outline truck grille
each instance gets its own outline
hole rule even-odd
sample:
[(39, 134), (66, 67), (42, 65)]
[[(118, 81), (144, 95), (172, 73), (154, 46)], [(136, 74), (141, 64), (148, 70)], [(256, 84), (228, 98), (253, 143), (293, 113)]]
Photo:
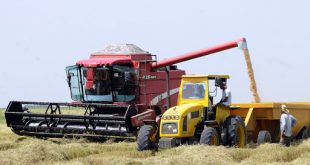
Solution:
[(162, 128), (162, 134), (177, 134), (178, 132), (178, 130), (177, 123), (163, 123)]

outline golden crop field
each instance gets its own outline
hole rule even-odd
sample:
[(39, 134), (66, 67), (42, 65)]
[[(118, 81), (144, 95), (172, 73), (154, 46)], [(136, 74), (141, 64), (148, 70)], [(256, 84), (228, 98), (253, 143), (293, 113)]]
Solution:
[(259, 146), (252, 145), (245, 149), (231, 148), (227, 148), (222, 146), (214, 147), (198, 145), (190, 146), (181, 146), (176, 148), (154, 152), (149, 151), (141, 152), (136, 151), (136, 144), (133, 142), (113, 142), (113, 140), (108, 140), (104, 142), (95, 142), (84, 139), (48, 139), (46, 140), (20, 136), (13, 134), (7, 126), (6, 128), (3, 112), (1, 110), (0, 119), (0, 164), (76, 164), (125, 164), (129, 165), (144, 164), (154, 164), (158, 165), (171, 164), (179, 165), (184, 164), (242, 164), (310, 164), (310, 139), (302, 142), (294, 142), (292, 147), (287, 148), (276, 144), (266, 144)]

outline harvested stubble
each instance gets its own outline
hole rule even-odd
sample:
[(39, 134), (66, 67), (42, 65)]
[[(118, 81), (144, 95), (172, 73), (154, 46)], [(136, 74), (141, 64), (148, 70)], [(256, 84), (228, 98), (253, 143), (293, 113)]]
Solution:
[(141, 152), (136, 151), (136, 145), (134, 142), (104, 143), (93, 142), (83, 139), (51, 139), (45, 140), (18, 136), (14, 134), (2, 123), (0, 126), (0, 164), (158, 164), (173, 164), (177, 165), (182, 164), (260, 164), (264, 163), (271, 164), (306, 164), (310, 162), (310, 139), (299, 144), (295, 144), (289, 148), (281, 146), (277, 144), (266, 144), (258, 147), (242, 149), (232, 148), (226, 148), (222, 146), (216, 147), (211, 147), (198, 145), (190, 146), (182, 146), (167, 150), (161, 150), (153, 154), (151, 151)]

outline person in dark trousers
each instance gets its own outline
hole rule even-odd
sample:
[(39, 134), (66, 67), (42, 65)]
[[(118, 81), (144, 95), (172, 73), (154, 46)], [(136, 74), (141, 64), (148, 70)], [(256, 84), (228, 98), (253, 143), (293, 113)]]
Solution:
[(297, 121), (296, 118), (289, 114), (289, 111), (287, 107), (283, 104), (281, 107), (281, 111), (280, 126), (280, 144), (284, 145), (288, 147), (290, 146), (291, 139), (292, 133), (292, 127), (295, 126)]

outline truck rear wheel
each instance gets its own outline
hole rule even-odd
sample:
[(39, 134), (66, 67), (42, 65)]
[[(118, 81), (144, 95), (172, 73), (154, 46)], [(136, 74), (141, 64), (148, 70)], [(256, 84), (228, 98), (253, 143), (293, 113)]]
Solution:
[(157, 145), (156, 143), (158, 139), (157, 136), (157, 128), (155, 126), (151, 125), (143, 125), (140, 129), (138, 134), (137, 141), (137, 147), (138, 151), (149, 150), (157, 149)]
[(217, 132), (216, 129), (215, 129), (211, 127), (205, 127), (203, 131), (200, 138), (200, 144), (213, 145), (217, 145), (215, 146), (219, 145), (219, 137)]
[(261, 132), (260, 130), (257, 138), (257, 144), (270, 143), (271, 143), (271, 136), (269, 132), (270, 131), (265, 130), (261, 130)]
[(246, 141), (247, 143), (246, 136), (246, 130), (244, 122), (240, 116), (230, 116), (225, 120), (224, 125), (223, 132), (224, 130), (224, 136), (223, 141), (225, 146), (226, 145), (233, 146), (242, 148), (246, 146)]

